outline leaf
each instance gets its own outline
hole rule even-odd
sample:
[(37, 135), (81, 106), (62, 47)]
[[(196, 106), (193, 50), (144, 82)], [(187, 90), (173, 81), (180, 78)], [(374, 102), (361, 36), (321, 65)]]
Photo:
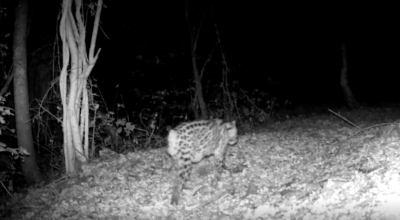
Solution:
[(19, 151), (20, 155), (28, 155), (29, 157), (30, 154), (25, 148), (21, 147), (19, 149), (20, 153)]

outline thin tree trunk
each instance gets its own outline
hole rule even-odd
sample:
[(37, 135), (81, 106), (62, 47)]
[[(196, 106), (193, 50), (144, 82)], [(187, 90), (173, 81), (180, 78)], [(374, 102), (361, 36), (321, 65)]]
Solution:
[[(193, 70), (195, 82), (195, 97), (194, 101), (198, 103), (200, 107), (201, 111), (201, 118), (204, 119), (208, 119), (208, 116), (206, 106), (203, 95), (203, 90), (201, 80), (197, 66), (195, 52), (196, 51), (192, 50), (192, 60)], [(196, 107), (194, 110), (197, 111)], [(196, 113), (195, 111), (195, 115), (197, 115)]]
[(341, 78), (341, 85), (345, 98), (346, 104), (352, 109), (356, 108), (360, 105), (359, 104), (356, 100), (349, 85), (348, 80), (347, 56), (345, 44), (343, 42), (341, 47), (342, 53), (342, 59)]
[(16, 10), (15, 16), (16, 18), (14, 30), (13, 49), (14, 54), (13, 57), (14, 81), (15, 118), (16, 122), (17, 136), (19, 147), (25, 148), (30, 154), (30, 156), (25, 158), (25, 162), (22, 163), (22, 168), (26, 181), (29, 183), (41, 182), (42, 178), (41, 174), (37, 165), (33, 141), (29, 112), (29, 101), (27, 75), (27, 53), (26, 44), (27, 32), (28, 10), (28, 0), (19, 0)]
[[(198, 112), (197, 105), (199, 105), (201, 112), (201, 118), (204, 119), (208, 119), (208, 114), (203, 94), (203, 90), (201, 81), (202, 77), (200, 76), (200, 72), (198, 67), (197, 64), (196, 54), (197, 46), (197, 40), (199, 36), (200, 31), (203, 19), (202, 20), (199, 25), (199, 27), (196, 31), (196, 28), (190, 22), (189, 14), (188, 10), (189, 6), (189, 1), (186, 1), (186, 9), (185, 14), (188, 26), (190, 37), (190, 46), (192, 62), (193, 71), (195, 84), (195, 98), (191, 101), (193, 101), (192, 106), (196, 118), (198, 118)], [(203, 70), (204, 72), (204, 68), (209, 60), (210, 59), (208, 59), (203, 66)]]
[[(79, 171), (83, 163), (85, 163), (89, 157), (89, 141), (88, 137), (89, 131), (89, 109), (87, 85), (87, 80), (97, 60), (100, 50), (95, 54), (95, 49), (102, 5), (102, 0), (97, 0), (97, 4), (93, 2), (93, 8), (96, 7), (96, 11), (92, 34), (90, 42), (89, 54), (87, 54), (86, 42), (85, 38), (86, 34), (85, 18), (82, 14), (84, 6), (82, 0), (63, 0), (62, 15), (60, 21), (60, 37), (62, 41), (63, 49), (63, 66), (60, 75), (60, 93), (63, 106), (63, 122), (64, 144), (64, 150), (66, 169), (66, 173), (74, 175)], [(69, 82), (67, 79), (69, 75)]]

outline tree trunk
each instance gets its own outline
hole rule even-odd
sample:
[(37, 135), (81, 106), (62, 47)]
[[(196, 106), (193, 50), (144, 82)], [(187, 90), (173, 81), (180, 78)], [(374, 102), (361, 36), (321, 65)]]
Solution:
[[(62, 69), (60, 75), (60, 94), (63, 106), (63, 123), (64, 145), (64, 151), (66, 171), (69, 174), (74, 175), (78, 173), (83, 163), (87, 162), (89, 155), (89, 140), (88, 136), (89, 132), (89, 109), (87, 84), (87, 80), (97, 60), (100, 50), (95, 54), (95, 49), (99, 24), (102, 5), (102, 0), (98, 0), (96, 5), (93, 1), (89, 7), (96, 8), (96, 11), (89, 50), (89, 54), (87, 54), (86, 42), (86, 30), (85, 17), (81, 14), (84, 10), (82, 0), (63, 0), (62, 13), (60, 21), (60, 37), (62, 41), (63, 55), (63, 60)], [(69, 75), (69, 82), (67, 79)]]
[(346, 104), (350, 107), (348, 108), (354, 109), (358, 107), (360, 105), (359, 104), (356, 100), (352, 92), (348, 82), (347, 60), (347, 56), (345, 44), (343, 42), (341, 47), (342, 53), (342, 59), (341, 78), (341, 85), (345, 98)]
[[(192, 47), (192, 60), (193, 70), (195, 82), (195, 97), (194, 102), (196, 102), (199, 104), (201, 111), (201, 118), (204, 119), (208, 119), (208, 116), (205, 101), (204, 101), (202, 85), (201, 80), (197, 66), (196, 57), (194, 49)], [(196, 110), (195, 114), (197, 117), (197, 110), (198, 109), (194, 108), (195, 112)]]
[[(185, 14), (190, 36), (190, 45), (192, 64), (193, 71), (195, 84), (195, 96), (192, 102), (192, 108), (197, 119), (199, 116), (198, 111), (198, 107), (200, 107), (201, 113), (201, 119), (208, 119), (208, 114), (203, 94), (203, 89), (201, 81), (202, 78), (197, 64), (196, 52), (197, 48), (197, 42), (199, 35), (203, 19), (200, 23), (196, 31), (195, 26), (191, 24), (189, 16), (189, 1), (186, 1), (186, 7)], [(203, 66), (202, 72), (209, 61), (211, 57), (210, 55), (206, 61)]]
[(19, 0), (16, 10), (15, 17), (16, 17), (13, 42), (13, 49), (14, 87), (15, 113), (16, 126), (18, 143), (19, 147), (25, 148), (30, 153), (30, 157), (26, 157), (24, 163), (22, 163), (22, 168), (25, 178), (28, 183), (36, 183), (42, 180), (41, 174), (37, 165), (33, 141), (29, 112), (29, 100), (27, 76), (27, 53), (26, 44), (27, 32), (28, 10), (28, 0)]

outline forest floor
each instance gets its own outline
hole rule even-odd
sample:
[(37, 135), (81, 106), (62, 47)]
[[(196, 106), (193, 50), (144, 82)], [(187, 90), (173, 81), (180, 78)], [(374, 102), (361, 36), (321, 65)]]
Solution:
[(361, 130), (332, 114), (318, 115), (294, 118), (279, 122), (268, 124), (254, 132), (245, 133), (241, 132), (236, 150), (228, 151), (228, 157), (241, 158), (242, 171), (236, 173), (224, 172), (221, 181), (215, 182), (212, 172), (205, 172), (211, 164), (197, 168), (190, 181), (193, 189), (183, 190), (179, 206), (171, 206), (171, 159), (166, 152), (166, 148), (136, 152), (123, 155), (107, 151), (103, 152), (101, 158), (85, 166), (79, 178), (63, 179), (39, 189), (32, 190), (29, 194), (14, 198), (11, 219), (302, 219), (306, 220), (325, 219), (351, 220), (364, 219), (400, 219), (400, 123), (400, 112), (392, 108), (363, 108), (359, 110), (343, 113), (342, 116), (357, 125)]

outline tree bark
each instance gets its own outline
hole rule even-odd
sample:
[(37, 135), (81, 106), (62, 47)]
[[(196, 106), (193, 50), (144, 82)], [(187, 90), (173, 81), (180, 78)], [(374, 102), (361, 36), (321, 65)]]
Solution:
[(22, 168), (25, 178), (28, 183), (36, 183), (41, 181), (42, 177), (39, 169), (37, 165), (30, 121), (29, 112), (29, 100), (27, 76), (27, 51), (26, 46), (28, 13), (28, 0), (19, 0), (16, 10), (15, 17), (16, 19), (14, 27), (13, 49), (14, 89), (15, 110), (15, 114), (17, 137), (19, 147), (25, 148), (30, 153), (30, 157), (26, 157), (24, 162), (22, 164)]
[[(95, 53), (96, 42), (102, 6), (102, 0), (97, 0), (97, 4), (91, 3), (93, 7), (96, 7), (96, 11), (92, 34), (90, 42), (89, 53), (87, 55), (86, 42), (86, 32), (85, 19), (81, 12), (84, 10), (82, 0), (63, 0), (62, 15), (60, 21), (60, 37), (62, 42), (63, 54), (63, 64), (60, 76), (60, 94), (63, 106), (63, 122), (64, 144), (64, 150), (66, 169), (67, 173), (73, 175), (78, 173), (83, 163), (87, 162), (89, 155), (89, 141), (88, 137), (89, 131), (89, 109), (87, 85), (87, 80), (97, 60), (100, 50)], [(67, 80), (69, 75), (69, 81)]]
[(349, 85), (348, 80), (347, 56), (345, 44), (343, 42), (341, 47), (342, 53), (342, 59), (341, 78), (341, 85), (345, 98), (346, 104), (350, 107), (348, 108), (354, 109), (358, 107), (360, 105), (359, 104), (356, 100)]

